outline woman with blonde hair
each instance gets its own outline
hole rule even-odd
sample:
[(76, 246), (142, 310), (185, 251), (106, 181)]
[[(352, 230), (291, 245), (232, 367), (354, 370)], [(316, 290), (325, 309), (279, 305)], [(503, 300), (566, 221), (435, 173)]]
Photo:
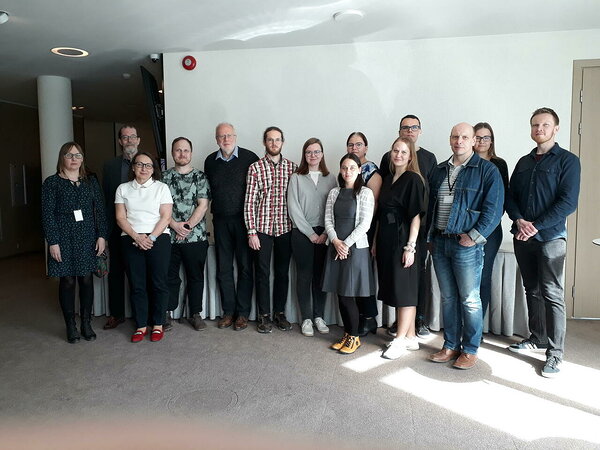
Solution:
[(395, 339), (389, 344), (382, 356), (389, 359), (397, 359), (407, 350), (417, 350), (419, 346), (416, 337), (415, 327), (416, 309), (418, 302), (419, 266), (414, 264), (416, 252), (426, 251), (416, 243), (425, 206), (425, 185), (419, 169), (414, 143), (404, 138), (397, 138), (392, 145), (390, 155), (390, 175), (384, 179), (378, 202), (378, 226), (376, 238), (376, 256), (378, 267), (379, 287), (378, 298), (388, 306), (396, 308), (397, 332)]

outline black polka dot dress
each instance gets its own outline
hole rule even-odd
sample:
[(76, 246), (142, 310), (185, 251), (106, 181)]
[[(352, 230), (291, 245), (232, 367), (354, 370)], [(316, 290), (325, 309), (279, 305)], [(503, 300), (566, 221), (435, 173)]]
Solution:
[[(102, 237), (106, 239), (107, 235), (106, 219), (104, 207), (104, 202), (98, 181), (95, 177), (90, 177), (77, 183), (72, 182), (55, 174), (45, 180), (42, 187), (42, 220), (45, 237), (49, 246), (59, 244), (62, 260), (61, 264), (48, 255), (48, 274), (53, 277), (74, 276), (85, 276), (95, 269), (96, 257), (95, 245), (98, 238)], [(80, 210), (83, 220), (77, 221), (75, 212)]]

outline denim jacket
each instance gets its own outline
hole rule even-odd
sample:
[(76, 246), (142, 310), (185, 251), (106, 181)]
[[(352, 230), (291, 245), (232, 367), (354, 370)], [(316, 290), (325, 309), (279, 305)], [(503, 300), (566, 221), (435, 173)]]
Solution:
[[(511, 177), (506, 209), (511, 220), (524, 219), (532, 222), (539, 232), (532, 238), (543, 242), (560, 238), (566, 238), (566, 219), (577, 207), (580, 185), (580, 162), (578, 157), (555, 144), (538, 163), (535, 159), (537, 148), (521, 158), (518, 162)], [(517, 228), (513, 222), (512, 233), (516, 234)]]
[[(459, 173), (453, 188), (454, 197), (445, 233), (456, 234), (467, 233), (476, 244), (483, 244), (487, 242), (486, 238), (491, 234), (500, 222), (503, 213), (504, 197), (504, 186), (499, 172), (495, 165), (482, 159), (475, 152), (464, 168)], [(448, 178), (449, 167), (447, 159), (435, 167), (432, 177), (428, 217), (430, 221), (428, 241), (432, 240), (437, 210), (437, 200), (439, 188)]]

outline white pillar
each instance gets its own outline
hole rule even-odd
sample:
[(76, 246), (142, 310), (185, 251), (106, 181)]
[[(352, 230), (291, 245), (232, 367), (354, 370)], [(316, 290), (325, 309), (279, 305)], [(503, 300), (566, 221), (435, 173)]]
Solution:
[(38, 106), (40, 141), (42, 180), (55, 173), (58, 155), (61, 146), (66, 142), (73, 140), (72, 98), (70, 79), (58, 76), (43, 75), (37, 77)]

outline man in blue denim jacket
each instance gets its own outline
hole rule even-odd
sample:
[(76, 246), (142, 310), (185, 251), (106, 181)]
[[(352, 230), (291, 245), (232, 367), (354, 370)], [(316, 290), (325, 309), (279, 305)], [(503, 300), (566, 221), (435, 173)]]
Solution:
[(475, 143), (473, 127), (466, 123), (461, 123), (452, 128), (450, 139), (453, 156), (437, 166), (432, 177), (428, 217), (431, 222), (428, 239), (432, 247), (431, 252), (441, 294), (444, 329), (444, 345), (440, 351), (429, 356), (430, 361), (442, 363), (457, 359), (453, 367), (460, 369), (470, 369), (475, 365), (483, 327), (482, 309), (479, 289), (483, 264), (483, 248), (487, 237), (497, 227), (503, 213), (504, 189), (500, 174), (495, 165), (479, 157), (473, 150)]
[(563, 279), (566, 250), (566, 219), (577, 207), (580, 184), (580, 163), (577, 157), (559, 146), (554, 140), (559, 128), (559, 117), (551, 108), (540, 108), (533, 113), (530, 120), (532, 138), (538, 146), (519, 160), (511, 177), (507, 207), (508, 216), (514, 221), (512, 228), (515, 255), (520, 269), (525, 289), (528, 308), (530, 337), (509, 347), (512, 352), (545, 351), (547, 359), (541, 373), (545, 377), (555, 377), (560, 371), (560, 364), (563, 357), (566, 326)]

